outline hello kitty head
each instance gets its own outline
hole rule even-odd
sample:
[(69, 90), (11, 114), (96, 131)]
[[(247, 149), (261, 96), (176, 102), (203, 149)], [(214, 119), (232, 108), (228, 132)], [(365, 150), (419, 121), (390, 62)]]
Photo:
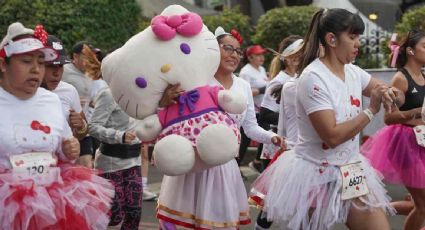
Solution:
[(153, 18), (149, 27), (131, 38), (121, 47), (106, 57), (102, 63), (102, 75), (107, 82), (116, 101), (125, 112), (135, 118), (142, 119), (156, 112), (159, 102), (166, 87), (170, 84), (179, 83), (184, 90), (190, 90), (200, 86), (208, 85), (214, 77), (220, 61), (220, 53), (218, 44), (215, 37), (202, 22), (201, 16), (190, 12), (178, 5), (170, 5), (161, 14)]

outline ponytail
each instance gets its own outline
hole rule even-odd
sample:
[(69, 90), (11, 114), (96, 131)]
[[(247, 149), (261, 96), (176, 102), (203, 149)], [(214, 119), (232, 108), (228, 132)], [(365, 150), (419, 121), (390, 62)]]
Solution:
[(325, 39), (325, 35), (330, 32), (331, 33), (338, 37), (341, 33), (346, 32), (350, 34), (362, 34), (365, 28), (364, 24), (362, 20), (358, 14), (354, 14), (344, 9), (337, 8), (333, 8), (328, 10), (322, 9), (315, 13), (312, 20), (307, 33), (304, 40), (304, 44), (301, 50), (301, 59), (302, 61), (299, 66), (298, 71), (300, 73), (312, 62), (319, 57), (320, 53), (320, 43), (324, 46), (325, 50), (328, 48)]
[(272, 60), (270, 65), (269, 68), (269, 80), (271, 80), (276, 77), (281, 70), (282, 68), (282, 64), (280, 58), (280, 56), (275, 56)]
[(298, 65), (298, 70), (297, 72), (301, 73), (305, 68), (319, 56), (320, 38), (319, 33), (320, 33), (319, 29), (320, 23), (321, 18), (324, 13), (325, 9), (322, 9), (315, 13), (311, 22), (307, 33), (304, 39), (304, 43), (302, 48), (301, 49), (301, 55), (300, 60), (302, 60), (299, 66)]

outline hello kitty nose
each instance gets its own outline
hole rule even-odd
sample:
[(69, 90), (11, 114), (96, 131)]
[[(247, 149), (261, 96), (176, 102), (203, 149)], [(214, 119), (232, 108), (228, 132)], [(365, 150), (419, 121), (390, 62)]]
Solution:
[(166, 73), (170, 71), (171, 69), (171, 64), (166, 64), (161, 67), (161, 71), (162, 73)]

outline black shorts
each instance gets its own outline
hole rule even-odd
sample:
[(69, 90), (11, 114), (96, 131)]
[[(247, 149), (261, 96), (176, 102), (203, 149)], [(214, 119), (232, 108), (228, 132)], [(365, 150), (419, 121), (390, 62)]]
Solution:
[(79, 141), (80, 143), (80, 156), (87, 155), (94, 155), (93, 142), (92, 137), (88, 136), (85, 137)]

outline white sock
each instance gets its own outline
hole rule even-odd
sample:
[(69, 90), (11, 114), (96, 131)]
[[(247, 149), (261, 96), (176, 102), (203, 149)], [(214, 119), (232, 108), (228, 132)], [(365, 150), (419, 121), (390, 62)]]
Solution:
[(142, 177), (142, 184), (144, 189), (147, 188), (148, 178), (146, 177)]

